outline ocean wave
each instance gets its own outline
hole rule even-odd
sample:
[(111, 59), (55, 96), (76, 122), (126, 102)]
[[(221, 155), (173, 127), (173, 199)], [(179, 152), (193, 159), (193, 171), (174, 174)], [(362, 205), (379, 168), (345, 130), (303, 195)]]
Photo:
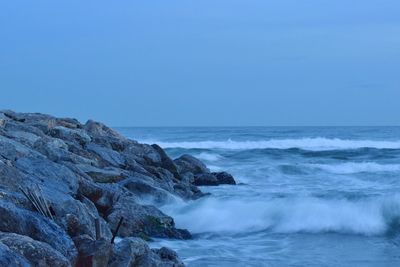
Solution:
[(194, 156), (202, 160), (209, 161), (217, 161), (223, 158), (222, 157), (222, 156), (218, 154), (212, 153), (203, 152)]
[(278, 233), (315, 233), (332, 232), (346, 234), (381, 235), (393, 230), (392, 227), (400, 222), (400, 195), (384, 198), (367, 199), (355, 201), (343, 199), (300, 198), (286, 199), (273, 199), (266, 201), (256, 201), (224, 200), (212, 198), (208, 198), (189, 203), (180, 203), (164, 207), (164, 211), (175, 218), (178, 227), (186, 228), (195, 233), (215, 232), (220, 233), (239, 233), (266, 230)]
[(308, 166), (317, 168), (331, 173), (340, 174), (351, 174), (365, 172), (372, 172), (370, 173), (379, 172), (396, 172), (400, 171), (400, 164), (380, 164), (373, 162), (362, 162), (358, 163), (352, 162), (351, 163), (335, 164), (331, 165), (323, 164), (309, 164)]
[(235, 141), (229, 139), (225, 141), (195, 141), (173, 142), (167, 142), (151, 140), (142, 140), (143, 143), (156, 143), (165, 148), (203, 149), (220, 149), (237, 150), (260, 149), (288, 149), (295, 148), (314, 151), (329, 150), (341, 150), (365, 148), (390, 149), (400, 149), (400, 140), (396, 141), (363, 140), (357, 140), (332, 138), (332, 139), (320, 137), (318, 138), (283, 139), (276, 139), (253, 141)]

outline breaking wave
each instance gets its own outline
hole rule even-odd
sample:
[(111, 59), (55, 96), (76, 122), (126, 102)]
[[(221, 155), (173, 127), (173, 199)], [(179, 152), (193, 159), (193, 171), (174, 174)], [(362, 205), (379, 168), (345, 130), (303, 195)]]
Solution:
[(194, 202), (176, 204), (164, 207), (165, 211), (176, 219), (177, 226), (186, 228), (195, 233), (213, 232), (218, 233), (239, 233), (266, 230), (278, 233), (294, 233), (298, 232), (309, 233), (317, 233), (332, 232), (346, 234), (375, 235), (381, 235), (393, 230), (392, 227), (398, 226), (400, 217), (400, 196), (391, 196), (393, 197), (358, 200), (358, 201), (343, 199), (299, 198), (273, 199), (265, 201), (225, 200), (209, 198)]
[(253, 141), (236, 141), (229, 139), (225, 141), (196, 141), (174, 142), (166, 142), (150, 140), (143, 140), (142, 143), (156, 143), (165, 148), (203, 149), (224, 149), (237, 150), (260, 149), (288, 149), (295, 148), (314, 151), (329, 150), (341, 150), (365, 148), (390, 149), (400, 149), (400, 140), (396, 141), (363, 140), (357, 140), (333, 138), (333, 139), (320, 137), (320, 138), (283, 139), (276, 139)]

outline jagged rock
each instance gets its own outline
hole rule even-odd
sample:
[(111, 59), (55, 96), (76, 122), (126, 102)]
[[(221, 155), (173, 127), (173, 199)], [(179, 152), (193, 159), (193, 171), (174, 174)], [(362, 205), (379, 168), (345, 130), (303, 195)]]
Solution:
[(208, 168), (200, 160), (190, 155), (186, 154), (174, 160), (175, 164), (178, 166), (179, 173), (183, 174), (189, 172), (195, 174), (193, 175), (208, 173), (210, 172)]
[(78, 187), (78, 183), (76, 175), (68, 168), (63, 165), (55, 163), (51, 161), (46, 159), (42, 159), (26, 157), (18, 158), (15, 163), (15, 167), (21, 172), (29, 175), (31, 178), (36, 180), (38, 184), (42, 184), (46, 187), (50, 187), (57, 191), (69, 194), (76, 194)]
[(151, 250), (146, 243), (142, 240), (138, 238), (124, 238), (118, 243), (114, 245), (113, 250), (113, 254), (109, 262), (109, 267), (131, 267), (135, 266), (148, 267), (183, 267), (184, 265), (178, 258), (176, 254), (170, 250), (165, 248), (161, 248), (160, 250)]
[(84, 130), (80, 129), (74, 129), (68, 128), (61, 126), (56, 126), (50, 130), (49, 135), (53, 137), (57, 138), (70, 142), (76, 142), (81, 145), (85, 145), (85, 144), (90, 142), (91, 138)]
[(96, 154), (101, 160), (105, 162), (109, 165), (111, 165), (115, 167), (123, 167), (125, 164), (125, 160), (123, 156), (122, 156), (117, 152), (109, 148), (101, 146), (97, 144), (93, 143), (89, 143), (86, 147), (87, 150), (92, 152)]
[(161, 264), (160, 265), (164, 266), (179, 267), (183, 267), (184, 265), (179, 259), (177, 253), (169, 248), (163, 247), (159, 249), (152, 249), (152, 251), (156, 253), (159, 256)]
[(32, 238), (39, 241), (45, 242), (68, 258), (71, 263), (75, 262), (77, 254), (75, 247), (71, 239), (62, 228), (50, 220), (35, 212), (29, 211), (18, 207), (13, 203), (0, 199), (0, 231), (5, 232), (10, 232), (31, 237)]
[(178, 169), (176, 165), (172, 159), (168, 157), (164, 150), (159, 146), (157, 144), (153, 144), (152, 147), (157, 151), (160, 156), (161, 163), (161, 167), (167, 170), (173, 174), (175, 178), (179, 179), (181, 178), (179, 174)]
[(235, 185), (236, 183), (232, 175), (226, 172), (213, 172), (212, 174), (217, 178), (218, 184), (228, 184)]
[(49, 266), (54, 266), (64, 267), (72, 266), (70, 262), (66, 257), (46, 243), (34, 240), (32, 238), (12, 233), (0, 233), (0, 242), (7, 246), (10, 250), (17, 254), (19, 254), (32, 266), (44, 267)]
[(210, 173), (204, 173), (202, 174), (196, 175), (194, 179), (194, 184), (197, 186), (215, 186), (220, 185), (216, 176)]
[(101, 168), (93, 167), (95, 166), (85, 165), (80, 164), (75, 166), (80, 169), (82, 171), (90, 176), (95, 182), (104, 183), (108, 183), (117, 182), (126, 178), (129, 175), (124, 170), (112, 167)]
[(107, 266), (111, 253), (111, 244), (109, 240), (102, 239), (100, 240), (94, 240), (90, 238), (90, 237), (86, 235), (82, 235), (73, 239), (78, 250), (78, 257), (77, 262), (75, 266), (78, 267), (98, 267)]
[(214, 173), (205, 173), (197, 175), (194, 178), (194, 184), (198, 186), (215, 186), (223, 184), (229, 184), (233, 185), (236, 184), (236, 183), (233, 177), (229, 174), (225, 172), (216, 172)]
[(30, 264), (22, 257), (17, 253), (16, 253), (10, 249), (0, 241), (0, 266), (19, 267), (30, 267)]
[(33, 150), (27, 146), (23, 144), (11, 139), (4, 136), (0, 135), (0, 156), (3, 156), (2, 157), (13, 161), (21, 157), (27, 157), (44, 158), (44, 156), (38, 152)]
[(111, 228), (115, 229), (121, 217), (125, 218), (119, 230), (119, 235), (125, 237), (131, 236), (146, 237), (172, 238), (181, 239), (187, 239), (192, 237), (187, 230), (176, 229), (175, 224), (172, 218), (166, 215), (152, 205), (139, 205), (132, 196), (126, 194), (126, 195), (120, 196), (117, 202), (113, 205), (112, 209), (106, 219), (109, 223)]
[(142, 175), (137, 176), (128, 178), (118, 183), (123, 186), (136, 195), (152, 202), (159, 203), (164, 203), (171, 198), (170, 194), (165, 190), (156, 185), (156, 183), (149, 177)]

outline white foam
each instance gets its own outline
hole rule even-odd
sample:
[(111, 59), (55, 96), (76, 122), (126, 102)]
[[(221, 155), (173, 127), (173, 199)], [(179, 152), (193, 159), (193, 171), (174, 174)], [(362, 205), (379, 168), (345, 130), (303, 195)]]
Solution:
[(314, 198), (272, 199), (264, 201), (234, 200), (221, 200), (213, 198), (204, 199), (189, 203), (182, 203), (164, 207), (165, 211), (176, 219), (177, 226), (189, 229), (192, 233), (215, 232), (221, 233), (226, 232), (240, 233), (268, 229), (273, 232), (282, 233), (305, 232), (311, 233), (328, 232), (333, 232), (351, 234), (376, 235), (384, 234), (388, 229), (391, 221), (400, 216), (400, 197), (395, 196), (388, 198), (378, 198), (360, 201), (353, 201), (342, 199), (334, 199), (334, 200)]
[(156, 143), (165, 148), (203, 149), (225, 149), (236, 150), (259, 149), (284, 149), (297, 148), (316, 151), (323, 150), (341, 150), (350, 149), (367, 148), (390, 149), (400, 149), (400, 140), (394, 141), (364, 140), (356, 140), (332, 138), (334, 139), (318, 137), (320, 138), (281, 139), (276, 139), (253, 141), (235, 141), (230, 139), (225, 141), (200, 141), (192, 142), (194, 141), (176, 142), (166, 142), (151, 140), (142, 140), (141, 143)]
[(328, 172), (339, 174), (349, 174), (365, 172), (396, 172), (400, 171), (400, 164), (380, 164), (372, 162), (366, 162), (356, 163), (352, 162), (350, 163), (336, 164), (332, 165), (320, 164), (310, 164), (309, 166), (318, 168)]

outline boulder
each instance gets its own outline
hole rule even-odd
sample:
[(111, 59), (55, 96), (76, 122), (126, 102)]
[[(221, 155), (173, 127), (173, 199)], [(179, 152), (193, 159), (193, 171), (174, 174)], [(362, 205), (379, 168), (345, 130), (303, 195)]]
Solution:
[(157, 144), (153, 144), (152, 147), (157, 151), (160, 156), (161, 165), (159, 166), (167, 170), (173, 174), (176, 179), (180, 179), (181, 178), (179, 174), (178, 169), (176, 165), (173, 160), (169, 157), (168, 156), (164, 150), (159, 146)]
[(164, 247), (163, 247), (159, 249), (152, 249), (152, 251), (159, 257), (155, 257), (153, 258), (157, 258), (158, 264), (161, 266), (182, 267), (185, 266), (179, 258), (176, 252), (168, 248)]
[(104, 165), (110, 165), (116, 167), (124, 167), (125, 165), (125, 160), (123, 156), (122, 156), (117, 152), (109, 148), (93, 143), (89, 143), (86, 147), (87, 150), (96, 154), (99, 158), (101, 160), (106, 164)]
[(15, 163), (15, 167), (22, 173), (29, 175), (29, 177), (37, 182), (37, 184), (42, 184), (46, 187), (49, 187), (57, 191), (64, 193), (73, 195), (76, 194), (78, 187), (78, 183), (76, 175), (68, 168), (63, 165), (55, 163), (47, 159), (39, 158), (23, 157), (18, 159)]
[(126, 178), (130, 174), (125, 171), (121, 169), (112, 167), (98, 168), (93, 166), (81, 164), (75, 166), (77, 167), (77, 168), (91, 177), (95, 182), (102, 183), (108, 183), (117, 182)]
[(225, 184), (236, 185), (236, 183), (232, 175), (226, 172), (213, 172), (212, 174), (217, 178), (218, 184)]
[(111, 253), (111, 244), (109, 240), (102, 239), (100, 240), (94, 240), (90, 238), (90, 237), (86, 235), (82, 235), (73, 239), (78, 250), (78, 257), (77, 262), (75, 266), (78, 267), (98, 267), (107, 266)]
[(216, 176), (210, 173), (202, 173), (204, 174), (199, 174), (194, 177), (194, 185), (199, 186), (215, 186), (220, 185)]
[(5, 232), (10, 232), (31, 237), (35, 240), (45, 242), (65, 256), (72, 263), (74, 263), (77, 255), (75, 247), (71, 239), (63, 229), (55, 223), (36, 212), (29, 211), (18, 207), (13, 203), (0, 199), (0, 231)]
[(9, 248), (0, 241), (0, 266), (19, 267), (30, 267), (30, 265), (27, 261), (27, 260), (17, 253), (16, 253)]
[(136, 175), (138, 176), (128, 178), (119, 182), (119, 184), (123, 186), (133, 193), (137, 196), (148, 201), (161, 204), (166, 202), (171, 198), (171, 194), (167, 191), (159, 187), (154, 181), (154, 180), (149, 177), (142, 175)]
[(228, 184), (235, 185), (236, 183), (232, 175), (229, 174), (225, 172), (217, 172), (213, 173), (207, 173), (196, 175), (194, 178), (194, 184), (197, 186), (215, 186), (223, 184)]
[(186, 154), (174, 160), (175, 164), (177, 165), (179, 173), (182, 174), (189, 172), (194, 174), (195, 175), (199, 174), (210, 173), (209, 169), (200, 160), (190, 155)]
[(7, 246), (11, 250), (16, 253), (21, 255), (32, 266), (44, 267), (49, 266), (54, 266), (65, 267), (72, 266), (70, 262), (66, 257), (46, 243), (34, 240), (32, 238), (12, 233), (0, 233), (0, 242)]
[(90, 142), (91, 141), (91, 137), (82, 129), (73, 129), (62, 126), (56, 126), (49, 131), (49, 135), (53, 137), (61, 139), (65, 141), (71, 142), (75, 142), (81, 145), (85, 145), (85, 144)]
[(106, 219), (109, 224), (111, 229), (116, 229), (118, 223), (121, 217), (125, 218), (119, 230), (119, 235), (125, 237), (131, 236), (142, 237), (146, 239), (150, 237), (166, 238), (185, 239), (191, 238), (190, 234), (187, 230), (177, 229), (176, 230), (174, 220), (153, 206), (149, 205), (141, 205), (136, 202), (135, 198), (128, 194), (126, 194), (119, 197), (118, 201), (113, 205), (111, 210)]
[(146, 243), (142, 240), (138, 238), (125, 238), (113, 246), (113, 254), (109, 262), (109, 267), (131, 267), (135, 266), (150, 267), (183, 267), (184, 265), (178, 258), (176, 253), (168, 249), (163, 248), (156, 250), (151, 250)]

